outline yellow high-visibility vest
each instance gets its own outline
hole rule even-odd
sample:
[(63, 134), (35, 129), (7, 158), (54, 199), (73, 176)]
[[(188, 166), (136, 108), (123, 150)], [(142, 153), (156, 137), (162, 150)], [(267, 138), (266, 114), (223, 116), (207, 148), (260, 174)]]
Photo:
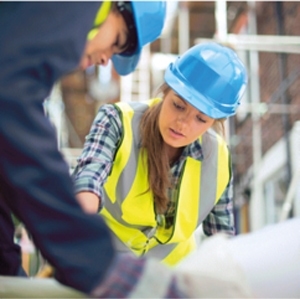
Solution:
[(162, 99), (154, 99), (144, 103), (139, 102), (133, 103), (118, 102), (115, 106), (119, 109), (123, 125), (123, 136), (116, 153), (113, 166), (109, 177), (104, 186), (104, 207), (100, 213), (112, 232), (117, 249), (124, 251), (130, 251), (139, 256), (146, 254), (157, 258), (169, 265), (174, 265), (194, 249), (196, 245), (194, 234), (196, 228), (206, 217), (222, 195), (230, 179), (230, 166), (228, 149), (224, 140), (214, 132), (206, 132), (200, 139), (204, 153), (204, 158), (203, 162), (187, 157), (181, 176), (176, 203), (175, 222), (171, 228), (167, 229), (158, 225), (154, 205), (153, 195), (151, 191), (145, 192), (149, 189), (147, 165), (142, 158), (139, 146), (139, 125), (141, 117), (147, 108)]

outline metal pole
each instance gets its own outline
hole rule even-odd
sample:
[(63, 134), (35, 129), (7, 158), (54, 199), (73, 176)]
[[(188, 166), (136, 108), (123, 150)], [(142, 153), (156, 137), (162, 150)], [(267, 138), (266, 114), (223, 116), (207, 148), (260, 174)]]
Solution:
[(179, 43), (179, 54), (183, 54), (186, 50), (188, 50), (190, 46), (189, 33), (189, 9), (185, 3), (181, 1), (179, 9), (178, 21)]
[[(282, 114), (282, 123), (284, 135), (283, 137), (285, 141), (286, 149), (287, 162), (286, 166), (287, 170), (287, 182), (290, 183), (292, 175), (291, 164), (291, 152), (290, 147), (289, 132), (291, 127), (289, 117), (287, 114)], [(276, 9), (277, 29), (279, 35), (285, 35), (284, 28), (284, 17), (282, 11), (283, 7), (282, 6), (282, 2), (276, 2), (275, 5)], [(283, 82), (286, 76), (287, 62), (287, 57), (285, 53), (279, 53), (279, 71), (280, 81)], [(285, 105), (290, 103), (286, 90), (284, 90), (281, 95), (281, 103)]]
[[(289, 53), (300, 54), (300, 37), (296, 36), (290, 36), (268, 35), (262, 35), (250, 34), (246, 35), (234, 34), (227, 34), (226, 40), (222, 40), (223, 43), (230, 45), (236, 49), (234, 50), (250, 50), (267, 52), (278, 53)], [(199, 38), (195, 39), (195, 43), (206, 42), (210, 41), (221, 42), (221, 40), (217, 37), (212, 39), (206, 38)]]
[[(219, 39), (221, 42), (225, 42), (227, 39), (228, 32), (227, 31), (227, 1), (221, 0), (217, 0), (219, 1), (215, 1), (215, 17), (216, 27), (215, 38)], [(231, 126), (231, 119), (230, 119), (225, 122), (225, 134), (227, 143), (229, 143), (231, 131), (232, 131)]]
[(216, 30), (215, 37), (217, 37), (221, 41), (225, 42), (227, 39), (227, 33), (228, 35), (227, 28), (227, 1), (221, 0), (217, 0), (219, 1), (215, 1), (215, 14), (216, 26)]
[[(251, 231), (257, 230), (263, 226), (264, 205), (263, 202), (263, 189), (262, 182), (259, 181), (258, 176), (260, 168), (262, 153), (261, 130), (260, 115), (256, 113), (251, 114), (253, 125), (252, 131), (253, 157), (253, 181), (250, 204), (250, 227)], [(250, 91), (251, 103), (257, 105), (260, 103), (259, 69), (258, 71), (259, 63), (258, 51), (249, 50), (250, 74), (250, 81), (249, 79), (250, 87)], [(256, 34), (257, 30), (256, 25), (255, 2), (251, 1), (248, 2), (249, 8), (248, 16), (249, 24), (249, 34)]]

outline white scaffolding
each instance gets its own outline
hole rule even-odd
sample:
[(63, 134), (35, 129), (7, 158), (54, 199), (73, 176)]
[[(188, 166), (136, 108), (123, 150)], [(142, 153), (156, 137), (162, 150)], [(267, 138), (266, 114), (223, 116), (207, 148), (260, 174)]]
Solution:
[[(250, 81), (249, 87), (250, 91), (250, 104), (245, 104), (244, 110), (251, 114), (253, 124), (252, 137), (254, 141), (252, 151), (253, 155), (252, 176), (252, 190), (250, 204), (250, 215), (251, 213), (250, 224), (251, 230), (256, 230), (260, 228), (264, 225), (262, 217), (257, 211), (263, 211), (263, 185), (259, 177), (262, 158), (262, 144), (260, 118), (264, 113), (298, 113), (300, 108), (295, 105), (273, 104), (260, 103), (260, 96), (259, 78), (258, 67), (258, 52), (267, 52), (293, 54), (300, 54), (300, 37), (296, 36), (262, 35), (257, 35), (256, 24), (255, 1), (248, 1), (248, 26), (249, 34), (245, 35), (233, 34), (227, 34), (227, 21), (225, 16), (227, 15), (226, 1), (215, 1), (216, 34), (213, 39), (202, 38), (200, 37), (195, 40), (195, 43), (199, 43), (212, 41), (231, 46), (237, 51), (249, 51), (249, 62), (248, 66)], [(281, 221), (287, 219), (297, 192), (300, 179), (300, 170), (294, 172), (284, 203), (281, 214)], [(280, 96), (289, 86), (290, 82), (282, 82), (278, 92)], [(298, 73), (293, 77), (297, 78), (300, 74)]]

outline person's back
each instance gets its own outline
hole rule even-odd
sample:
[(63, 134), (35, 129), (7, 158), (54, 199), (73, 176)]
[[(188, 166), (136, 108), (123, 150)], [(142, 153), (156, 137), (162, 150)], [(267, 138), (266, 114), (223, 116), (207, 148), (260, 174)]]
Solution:
[[(57, 148), (55, 132), (43, 112), (43, 100), (48, 96), (54, 82), (64, 75), (77, 67), (85, 44), (86, 34), (92, 25), (95, 12), (99, 9), (100, 3), (44, 3), (0, 3), (0, 37), (1, 41), (0, 54), (0, 129), (0, 160), (1, 210), (6, 212), (0, 213), (0, 253), (0, 275), (17, 275), (21, 270), (19, 249), (13, 242), (13, 224), (9, 216), (11, 210), (26, 226), (32, 235), (34, 241), (46, 257), (57, 269), (57, 278), (62, 282), (87, 292), (101, 280), (114, 257), (114, 253), (106, 227), (97, 217), (88, 217), (83, 213), (74, 198), (72, 182), (69, 176), (69, 170)], [(103, 254), (100, 258), (95, 253), (95, 248), (100, 248)], [(96, 257), (101, 266), (95, 267)], [(75, 243), (80, 240), (81, 245)], [(83, 277), (80, 273), (87, 273)]]
[[(84, 53), (88, 32), (93, 28), (95, 16), (102, 15), (102, 7), (99, 2), (0, 2), (0, 38), (1, 42), (0, 53), (0, 148), (0, 275), (25, 275), (21, 268), (20, 249), (14, 242), (14, 227), (11, 217), (12, 212), (23, 222), (43, 255), (55, 268), (55, 277), (59, 282), (86, 293), (99, 295), (111, 296), (115, 290), (112, 286), (125, 284), (122, 279), (116, 280), (121, 276), (126, 278), (134, 267), (138, 267), (138, 275), (142, 274), (147, 261), (123, 258), (116, 259), (108, 230), (100, 217), (84, 213), (75, 199), (72, 180), (69, 175), (69, 169), (57, 147), (57, 142), (55, 132), (50, 122), (44, 114), (43, 101), (49, 94), (53, 85), (59, 78), (77, 68)], [(152, 4), (157, 10), (160, 22), (150, 40), (138, 41), (137, 51), (130, 54), (123, 58), (125, 64), (119, 69), (124, 73), (134, 71), (142, 46), (158, 37), (164, 24), (165, 6), (163, 2), (159, 1)], [(109, 20), (111, 28), (126, 36), (128, 29), (121, 11), (114, 12), (108, 11), (109, 17), (100, 20), (106, 24)], [(130, 294), (138, 280), (130, 281), (131, 288), (123, 291), (122, 296)], [(117, 46), (109, 55), (121, 54)], [(169, 296), (174, 289), (167, 289), (162, 295)], [(99, 288), (106, 276), (105, 290)], [(104, 32), (101, 26), (96, 31), (96, 36)], [(138, 27), (138, 13), (135, 17), (136, 24), (131, 24)], [(143, 9), (152, 3), (148, 2), (145, 7), (139, 5), (138, 9)], [(115, 26), (114, 20), (118, 20), (119, 28)], [(136, 53), (134, 61), (129, 58)], [(139, 37), (146, 33), (141, 30)], [(170, 274), (168, 269), (163, 269)]]

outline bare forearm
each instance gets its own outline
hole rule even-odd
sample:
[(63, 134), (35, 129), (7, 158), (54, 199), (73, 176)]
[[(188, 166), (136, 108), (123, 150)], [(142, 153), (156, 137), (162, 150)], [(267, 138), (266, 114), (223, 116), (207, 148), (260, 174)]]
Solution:
[(83, 210), (87, 213), (97, 213), (100, 205), (101, 199), (95, 194), (91, 192), (87, 191), (83, 191), (78, 193), (77, 192), (76, 198)]

